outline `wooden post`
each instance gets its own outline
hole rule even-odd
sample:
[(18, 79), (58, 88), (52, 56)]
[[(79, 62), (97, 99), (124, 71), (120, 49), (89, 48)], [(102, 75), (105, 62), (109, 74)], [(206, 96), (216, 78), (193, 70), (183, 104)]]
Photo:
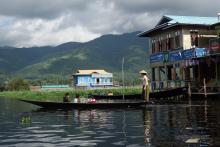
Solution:
[(206, 80), (205, 77), (203, 81), (204, 85), (204, 95), (206, 99), (207, 97), (207, 93), (206, 84)]
[(165, 74), (166, 80), (165, 78), (166, 83), (166, 87), (168, 90), (168, 69), (166, 65), (165, 68)]
[(190, 82), (188, 82), (188, 97), (191, 98), (191, 89)]

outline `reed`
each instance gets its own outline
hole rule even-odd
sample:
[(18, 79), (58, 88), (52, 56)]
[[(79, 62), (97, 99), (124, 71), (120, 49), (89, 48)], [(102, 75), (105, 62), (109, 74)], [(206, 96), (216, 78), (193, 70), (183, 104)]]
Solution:
[(62, 101), (64, 94), (68, 92), (70, 96), (72, 99), (75, 98), (76, 94), (79, 94), (81, 98), (88, 98), (90, 94), (91, 96), (92, 94), (97, 95), (106, 95), (110, 93), (111, 93), (114, 95), (122, 95), (124, 92), (125, 96), (127, 94), (140, 94), (141, 92), (141, 88), (133, 87), (129, 87), (127, 88), (123, 88), (105, 89), (87, 90), (76, 90), (58, 91), (8, 91), (0, 92), (0, 97), (8, 98), (21, 99), (37, 100), (52, 101)]

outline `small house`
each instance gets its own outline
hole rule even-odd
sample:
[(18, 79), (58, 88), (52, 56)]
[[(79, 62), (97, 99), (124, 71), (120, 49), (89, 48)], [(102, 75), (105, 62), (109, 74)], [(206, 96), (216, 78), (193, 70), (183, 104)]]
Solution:
[(104, 70), (76, 70), (78, 71), (74, 74), (73, 75), (73, 83), (76, 88), (91, 89), (100, 88), (109, 87), (113, 86), (113, 74), (111, 73), (109, 73)]

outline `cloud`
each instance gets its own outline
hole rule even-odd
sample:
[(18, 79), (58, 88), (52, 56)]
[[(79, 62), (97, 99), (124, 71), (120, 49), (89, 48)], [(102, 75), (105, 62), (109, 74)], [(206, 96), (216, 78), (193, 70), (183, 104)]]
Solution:
[(53, 45), (57, 45), (66, 42), (73, 41), (84, 42), (100, 36), (100, 34), (91, 32), (86, 28), (80, 25), (74, 23), (74, 27), (65, 23), (67, 21), (65, 16), (63, 16), (56, 19), (51, 20), (33, 19), (14, 19), (13, 24), (10, 24), (10, 26), (3, 28), (5, 29), (0, 29), (0, 34), (5, 34), (1, 36), (0, 37), (0, 44), (10, 45), (20, 47), (27, 46), (36, 46)]
[(207, 1), (207, 0), (202, 1), (198, 0), (187, 0), (183, 1), (177, 0), (102, 0), (2, 0), (0, 3), (0, 35), (0, 45), (21, 46), (31, 46), (54, 45), (70, 41), (75, 41), (84, 42), (95, 38), (104, 34), (117, 33), (115, 34), (149, 29), (155, 25), (164, 14), (181, 15), (215, 16), (219, 10), (220, 1), (212, 0)]

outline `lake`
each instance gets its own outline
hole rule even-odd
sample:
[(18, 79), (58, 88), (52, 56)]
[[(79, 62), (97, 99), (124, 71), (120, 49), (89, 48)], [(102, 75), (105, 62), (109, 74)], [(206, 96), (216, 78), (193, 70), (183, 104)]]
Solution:
[(91, 110), (71, 110), (67, 111), (57, 110), (45, 110), (30, 104), (11, 99), (1, 98), (0, 101), (0, 146), (14, 146), (22, 147), (26, 146), (30, 147), (39, 146), (99, 146), (103, 147), (120, 146), (136, 147), (147, 146), (160, 146), (164, 147), (175, 146), (186, 146), (186, 141), (193, 139), (198, 139), (200, 142), (200, 146), (220, 146), (220, 101), (208, 101), (186, 102), (186, 104), (166, 105), (153, 105), (146, 108), (134, 109), (119, 109), (101, 110), (97, 109)]

